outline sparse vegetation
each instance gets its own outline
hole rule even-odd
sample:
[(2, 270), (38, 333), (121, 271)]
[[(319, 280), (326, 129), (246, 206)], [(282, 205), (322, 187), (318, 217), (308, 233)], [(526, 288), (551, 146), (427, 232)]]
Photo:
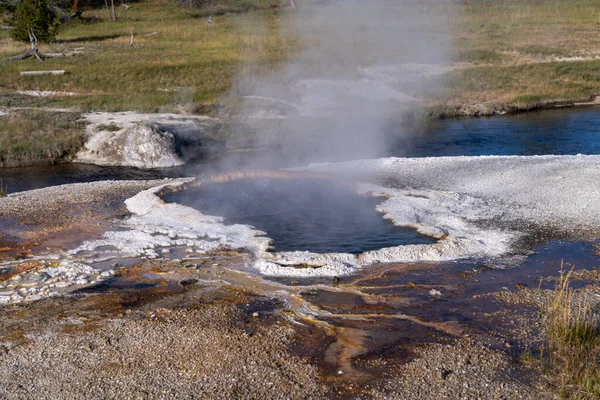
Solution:
[(35, 163), (52, 163), (73, 155), (84, 145), (84, 125), (79, 119), (79, 114), (73, 113), (55, 113), (40, 111), (24, 110), (20, 111), (13, 111), (7, 119), (0, 119), (0, 166), (17, 166)]
[(97, 129), (100, 131), (104, 131), (113, 132), (119, 131), (121, 128), (115, 124), (113, 123), (109, 123), (111, 124), (102, 124), (98, 125)]
[(0, 178), (0, 198), (8, 195), (8, 189), (3, 183), (2, 178)]
[(596, 399), (600, 397), (600, 333), (592, 302), (585, 294), (577, 292), (570, 287), (571, 270), (567, 273), (561, 273), (548, 305), (543, 311), (546, 323), (546, 335), (548, 350), (543, 361), (547, 362), (551, 375), (556, 377), (560, 386), (561, 395), (566, 398), (587, 399)]

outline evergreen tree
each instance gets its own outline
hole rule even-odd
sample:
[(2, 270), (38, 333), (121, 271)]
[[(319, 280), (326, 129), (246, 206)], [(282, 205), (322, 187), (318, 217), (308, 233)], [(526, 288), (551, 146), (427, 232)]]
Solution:
[(30, 42), (30, 33), (33, 33), (40, 42), (50, 42), (54, 40), (58, 32), (60, 21), (55, 13), (50, 7), (49, 0), (22, 0), (21, 4), (17, 7), (12, 17), (12, 24), (13, 28), (10, 32), (11, 37), (16, 40)]

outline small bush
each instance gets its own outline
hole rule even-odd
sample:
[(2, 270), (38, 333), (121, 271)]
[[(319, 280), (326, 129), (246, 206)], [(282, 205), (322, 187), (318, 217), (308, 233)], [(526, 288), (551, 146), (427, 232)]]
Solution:
[(120, 127), (113, 123), (109, 123), (111, 124), (102, 124), (98, 125), (97, 129), (101, 131), (115, 132), (121, 130), (121, 127)]
[(513, 98), (512, 101), (513, 104), (522, 105), (526, 105), (535, 106), (539, 105), (542, 101), (543, 97), (539, 95), (520, 95)]
[(55, 40), (60, 24), (59, 18), (54, 11), (50, 8), (51, 4), (48, 0), (24, 0), (16, 9), (12, 18), (12, 23), (13, 29), (10, 30), (10, 36), (17, 41), (30, 42), (29, 33), (31, 30), (40, 42), (51, 42)]

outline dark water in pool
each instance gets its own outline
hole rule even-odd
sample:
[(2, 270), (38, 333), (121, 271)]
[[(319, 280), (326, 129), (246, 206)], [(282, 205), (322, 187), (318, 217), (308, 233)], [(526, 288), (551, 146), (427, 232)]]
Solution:
[[(515, 116), (499, 116), (488, 118), (432, 121), (428, 126), (404, 130), (391, 142), (387, 156), (416, 157), (444, 156), (508, 155), (579, 154), (600, 154), (600, 107), (589, 108), (550, 110), (528, 113)], [(8, 193), (60, 184), (111, 179), (145, 179), (197, 175), (209, 169), (218, 169), (222, 162), (228, 165), (243, 165), (245, 159), (261, 158), (254, 154), (224, 155), (221, 160), (206, 161), (190, 166), (168, 169), (148, 170), (141, 170), (133, 168), (105, 167), (76, 164), (22, 168), (6, 168), (0, 170), (3, 186), (8, 186)], [(261, 167), (289, 167), (283, 159), (276, 165), (269, 164)], [(306, 163), (328, 160), (307, 159)]]
[[(311, 180), (281, 180), (254, 179), (222, 183), (213, 183), (166, 195), (164, 199), (169, 202), (175, 202), (195, 208), (206, 214), (223, 216), (227, 224), (247, 224), (267, 232), (269, 237), (274, 240), (274, 251), (287, 251), (304, 250), (318, 253), (337, 252), (344, 252), (357, 254), (366, 251), (405, 244), (429, 244), (436, 240), (419, 234), (413, 229), (396, 227), (376, 213), (375, 206), (382, 200), (358, 195), (349, 187), (329, 181)], [(327, 185), (327, 190), (323, 190), (323, 185)]]

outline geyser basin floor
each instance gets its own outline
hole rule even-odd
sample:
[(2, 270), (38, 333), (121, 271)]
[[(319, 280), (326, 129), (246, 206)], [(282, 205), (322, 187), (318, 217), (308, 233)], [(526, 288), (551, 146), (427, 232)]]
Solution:
[(376, 212), (376, 206), (386, 199), (358, 195), (351, 187), (330, 181), (306, 179), (283, 180), (275, 179), (245, 179), (223, 183), (211, 183), (164, 195), (163, 200), (189, 206), (209, 215), (222, 216), (225, 224), (246, 224), (266, 232), (267, 236), (272, 239), (275, 251), (310, 251), (316, 253), (346, 253), (357, 254), (386, 247), (413, 244), (427, 244), (434, 243), (436, 239), (417, 233), (415, 229), (395, 226)]

